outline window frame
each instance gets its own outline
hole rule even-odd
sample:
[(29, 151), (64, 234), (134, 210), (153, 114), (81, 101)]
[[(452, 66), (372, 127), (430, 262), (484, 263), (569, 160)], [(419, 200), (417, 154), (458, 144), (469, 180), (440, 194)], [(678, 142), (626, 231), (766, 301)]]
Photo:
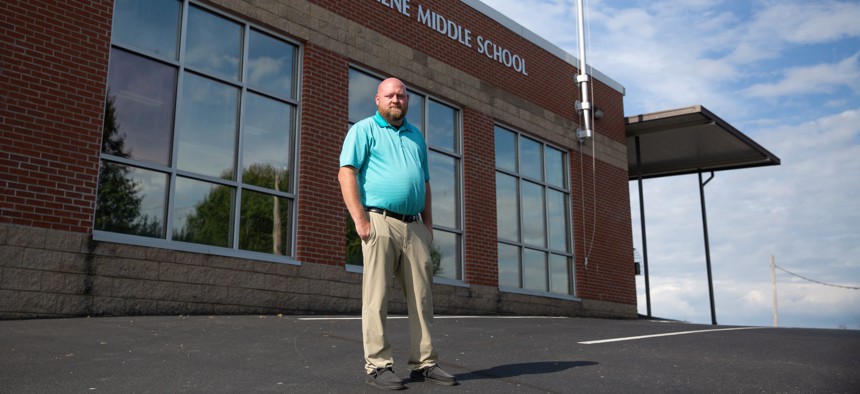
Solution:
[[(516, 240), (496, 237), (497, 249), (503, 245), (518, 248), (519, 268), (519, 287), (498, 284), (498, 289), (503, 292), (514, 293), (572, 300), (578, 300), (576, 282), (576, 263), (572, 203), (573, 186), (571, 181), (570, 154), (569, 150), (500, 122), (496, 121), (493, 126), (494, 144), (496, 129), (502, 129), (514, 135), (514, 170), (494, 165), (494, 173), (515, 178), (516, 183), (518, 232)], [(524, 211), (523, 186), (524, 182), (539, 185), (542, 191), (544, 208), (544, 246), (539, 246), (527, 243), (524, 237)], [(567, 214), (564, 222), (567, 230), (566, 238), (568, 249), (563, 252), (552, 248), (550, 230), (550, 204), (549, 191), (561, 192), (566, 198), (567, 206)], [(545, 254), (546, 291), (525, 289), (524, 257), (529, 250)], [(523, 174), (523, 157), (521, 149), (521, 142), (523, 138), (537, 142), (540, 146), (542, 180)], [(552, 292), (552, 256), (563, 256), (568, 260), (567, 277), (569, 290), (567, 294)], [(562, 153), (562, 178), (565, 184), (561, 187), (550, 182), (547, 172), (547, 151), (550, 147)], [(497, 269), (501, 268), (497, 260)]]
[[(301, 119), (302, 63), (304, 48), (301, 42), (267, 28), (195, 0), (176, 0), (180, 5), (177, 58), (160, 57), (153, 53), (128, 43), (111, 40), (110, 51), (118, 50), (175, 68), (177, 77), (174, 95), (174, 107), (169, 162), (168, 166), (144, 160), (120, 157), (101, 152), (99, 156), (100, 170), (102, 161), (134, 167), (167, 175), (164, 233), (160, 238), (114, 232), (96, 229), (93, 220), (93, 240), (230, 257), (243, 258), (295, 265), (301, 264), (295, 259), (297, 234), (298, 192)], [(177, 167), (179, 138), (177, 138), (182, 112), (182, 93), (187, 74), (212, 80), (238, 89), (236, 136), (234, 148), (234, 179), (227, 179), (181, 170)], [(285, 104), (291, 108), (290, 140), (290, 190), (280, 191), (242, 182), (243, 170), (246, 105), (250, 93)], [(223, 247), (173, 240), (173, 220), (176, 189), (176, 182), (179, 177), (230, 188), (235, 192), (231, 203), (230, 246)], [(240, 80), (233, 80), (218, 73), (187, 66), (185, 56), (189, 15), (193, 7), (238, 24), (241, 28), (241, 65)], [(287, 215), (291, 220), (284, 229), (289, 232), (289, 246), (282, 255), (240, 249), (240, 240), (242, 205), (242, 190), (274, 196), (291, 201)], [(292, 97), (284, 97), (259, 87), (250, 87), (251, 83), (248, 79), (250, 50), (249, 43), (254, 31), (274, 38), (293, 47), (292, 70)]]

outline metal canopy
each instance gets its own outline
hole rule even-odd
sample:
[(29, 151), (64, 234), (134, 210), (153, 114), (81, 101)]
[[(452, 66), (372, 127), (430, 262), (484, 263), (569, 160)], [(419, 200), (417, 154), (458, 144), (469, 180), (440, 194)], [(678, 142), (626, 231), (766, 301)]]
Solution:
[(626, 117), (626, 125), (628, 165), (629, 180), (638, 179), (635, 139), (639, 137), (641, 156), (641, 174), (643, 179), (658, 177), (780, 164), (780, 159), (732, 126), (699, 104), (691, 107)]
[[(628, 166), (628, 179), (638, 181), (638, 185), (646, 294), (647, 316), (651, 317), (650, 288), (644, 203), (642, 179), (697, 173), (699, 186), (712, 324), (717, 324), (714, 302), (714, 295), (704, 188), (713, 177), (714, 171), (780, 164), (780, 159), (716, 115), (699, 105), (690, 107), (635, 116), (626, 118), (626, 126)], [(702, 172), (710, 172), (710, 177), (703, 182)]]

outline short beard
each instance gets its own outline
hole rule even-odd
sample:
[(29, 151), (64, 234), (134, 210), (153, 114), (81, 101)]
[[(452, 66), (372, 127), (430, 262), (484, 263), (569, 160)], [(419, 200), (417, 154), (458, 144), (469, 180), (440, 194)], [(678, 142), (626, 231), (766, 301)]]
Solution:
[(394, 109), (388, 108), (390, 109), (380, 109), (380, 114), (388, 123), (393, 125), (402, 123), (406, 116), (407, 108)]

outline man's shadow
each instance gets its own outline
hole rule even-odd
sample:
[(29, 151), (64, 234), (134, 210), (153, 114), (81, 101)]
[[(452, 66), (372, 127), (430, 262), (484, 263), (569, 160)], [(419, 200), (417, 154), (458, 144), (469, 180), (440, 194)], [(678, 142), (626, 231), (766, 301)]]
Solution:
[(545, 361), (543, 362), (536, 362), (509, 364), (496, 366), (487, 369), (474, 371), (457, 375), (457, 380), (462, 381), (470, 380), (489, 379), (508, 378), (523, 375), (533, 375), (560, 372), (571, 368), (597, 365), (597, 362), (587, 361)]

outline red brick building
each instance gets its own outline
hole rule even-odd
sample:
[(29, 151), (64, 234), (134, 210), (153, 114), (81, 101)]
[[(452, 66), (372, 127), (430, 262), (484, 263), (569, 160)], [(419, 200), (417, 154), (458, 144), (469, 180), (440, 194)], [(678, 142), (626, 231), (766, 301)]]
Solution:
[[(11, 0), (0, 3), (0, 92), (0, 318), (100, 315), (270, 313), (359, 313), (361, 267), (337, 181), (339, 148), (350, 124), (374, 113), (375, 86), (383, 77), (398, 76), (410, 89), (409, 120), (424, 131), (430, 152), (434, 218), (435, 305), (437, 314), (517, 314), (636, 317), (636, 301), (622, 86), (594, 70), (592, 102), (604, 115), (595, 121), (593, 138), (578, 141), (576, 59), (476, 0), (296, 0), (270, 1), (214, 0), (49, 0), (36, 2)], [(392, 310), (405, 311), (403, 301), (395, 298)]]

